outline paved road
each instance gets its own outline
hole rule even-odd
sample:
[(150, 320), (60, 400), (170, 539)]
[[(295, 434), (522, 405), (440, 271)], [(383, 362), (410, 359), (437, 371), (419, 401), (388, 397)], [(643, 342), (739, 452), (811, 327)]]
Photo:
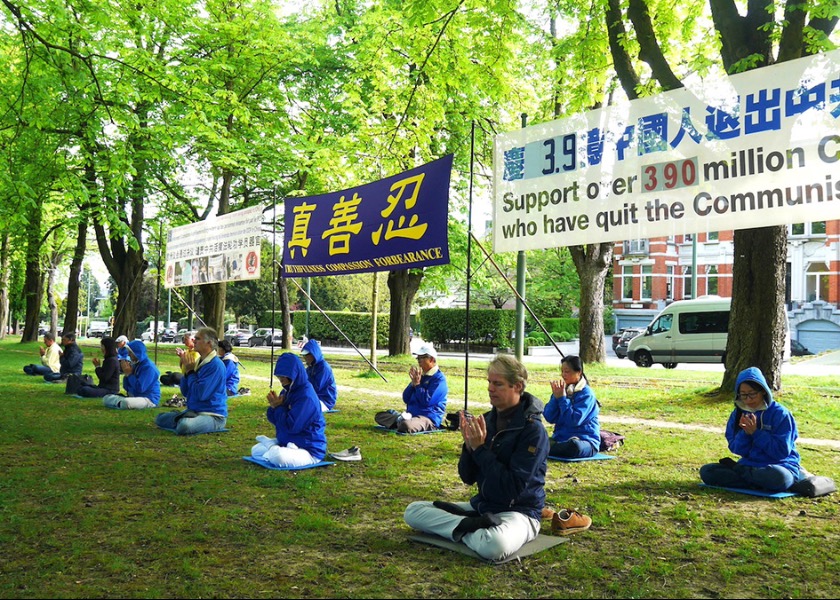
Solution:
[[(782, 371), (783, 375), (810, 375), (815, 376), (836, 375), (840, 376), (840, 350), (809, 357), (801, 357), (783, 364)], [(639, 372), (645, 371), (627, 359), (619, 359), (612, 350), (610, 335), (605, 340), (607, 351), (607, 365)], [(724, 373), (723, 364), (695, 363), (697, 364), (679, 363), (675, 370), (691, 370)], [(526, 356), (523, 361), (527, 364), (559, 364), (560, 356), (552, 349), (550, 353), (539, 356)], [(565, 355), (579, 353), (579, 341), (557, 344)], [(352, 348), (325, 348), (325, 352), (335, 354), (357, 354)], [(470, 356), (478, 360), (490, 360), (493, 355), (485, 354), (471, 353)], [(440, 352), (439, 356), (463, 357), (463, 353), (445, 352)], [(423, 341), (418, 338), (413, 338), (411, 345), (413, 351)], [(665, 370), (662, 365), (658, 364), (650, 368), (653, 370)], [(383, 350), (378, 353), (385, 356), (387, 351)], [(365, 356), (369, 356), (369, 350), (364, 350)]]

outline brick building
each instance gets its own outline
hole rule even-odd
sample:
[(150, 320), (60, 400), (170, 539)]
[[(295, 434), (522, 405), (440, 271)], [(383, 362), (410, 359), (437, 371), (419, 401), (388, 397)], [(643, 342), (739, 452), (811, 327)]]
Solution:
[[(797, 339), (814, 352), (840, 347), (840, 220), (788, 225), (788, 244), (786, 296), (792, 338)], [(613, 305), (617, 327), (642, 327), (647, 325), (660, 310), (673, 301), (691, 298), (693, 235), (683, 235), (663, 238), (617, 242), (614, 249), (613, 268)], [(696, 234), (697, 296), (712, 295), (732, 297), (733, 231), (722, 231)]]

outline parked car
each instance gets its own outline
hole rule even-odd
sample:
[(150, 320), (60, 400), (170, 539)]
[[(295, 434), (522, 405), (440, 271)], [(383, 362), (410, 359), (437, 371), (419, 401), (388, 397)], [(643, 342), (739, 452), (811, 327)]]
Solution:
[(273, 345), (282, 345), (282, 329), (260, 328), (255, 331), (250, 337), (247, 345), (251, 347)]
[(814, 355), (814, 353), (812, 352), (797, 340), (791, 338), (790, 343), (790, 350), (792, 356), (803, 356)]
[(236, 329), (232, 330), (225, 331), (224, 339), (231, 343), (232, 346), (244, 346), (249, 345), (249, 340), (252, 335), (250, 331), (246, 329)]
[(617, 357), (622, 359), (628, 356), (628, 346), (631, 340), (637, 336), (645, 332), (645, 328), (624, 328), (617, 345), (614, 350)]
[(159, 341), (169, 343), (175, 342), (178, 340), (177, 333), (174, 329), (166, 329), (160, 336)]

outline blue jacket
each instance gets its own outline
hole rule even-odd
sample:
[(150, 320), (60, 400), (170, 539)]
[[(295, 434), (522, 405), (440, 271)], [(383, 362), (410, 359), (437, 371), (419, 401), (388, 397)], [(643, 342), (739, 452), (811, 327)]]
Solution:
[[(771, 465), (778, 465), (791, 472), (796, 480), (799, 476), (800, 457), (796, 449), (795, 442), (798, 436), (797, 428), (794, 418), (787, 409), (775, 401), (763, 375), (758, 368), (750, 367), (739, 374), (735, 383), (736, 397), (736, 407), (730, 416), (725, 433), (729, 448), (735, 454), (741, 456), (738, 464), (753, 467), (765, 467)], [(737, 394), (741, 384), (746, 381), (752, 382), (761, 386), (766, 392), (766, 408), (755, 412), (758, 428), (751, 436), (738, 427), (741, 416), (745, 411), (743, 405), (739, 406)]]
[(123, 378), (123, 386), (130, 397), (145, 397), (157, 406), (160, 400), (160, 373), (157, 367), (148, 357), (145, 345), (141, 340), (134, 340), (127, 344), (137, 359), (133, 364), (133, 372)]
[(83, 366), (84, 355), (77, 343), (73, 342), (63, 349), (63, 351), (59, 358), (60, 362), (60, 373), (63, 378), (71, 374), (82, 374)]
[(227, 417), (226, 370), (222, 360), (215, 355), (211, 360), (201, 365), (197, 372), (192, 370), (183, 375), (180, 384), (180, 390), (187, 400), (187, 409), (197, 412), (210, 413)]
[(325, 428), (325, 421), (318, 397), (308, 380), (302, 363), (299, 357), (291, 353), (283, 353), (278, 359), (275, 369), (275, 375), (291, 378), (291, 385), (282, 392), (286, 397), (283, 404), (275, 408), (270, 406), (267, 410), (267, 419), (275, 426), (277, 443), (284, 446), (292, 442), (299, 448), (307, 450), (313, 457), (319, 460), (325, 456), (327, 447)]
[(542, 403), (529, 393), (523, 392), (519, 403), (505, 430), (497, 431), (497, 412), (495, 408), (484, 415), (487, 431), (485, 444), (473, 451), (463, 446), (458, 468), (462, 481), (468, 485), (478, 483), (478, 492), (470, 501), (473, 508), (482, 514), (515, 511), (539, 520), (545, 501), (545, 479), (549, 446), (549, 439), (541, 420)]
[(226, 370), (226, 390), (235, 395), (239, 389), (240, 376), (239, 369), (239, 359), (232, 352), (228, 352), (222, 359)]
[(559, 399), (552, 395), (544, 411), (544, 415), (547, 422), (556, 425), (551, 439), (556, 442), (565, 442), (575, 437), (594, 446), (596, 453), (600, 446), (599, 406), (595, 396), (588, 384), (584, 382), (584, 386), (571, 394)]
[(316, 340), (309, 340), (303, 347), (315, 360), (312, 365), (306, 367), (307, 376), (319, 399), (329, 409), (333, 409), (337, 400), (337, 385), (330, 365), (324, 360), (320, 345)]
[(403, 393), (403, 399), (406, 405), (406, 409), (413, 417), (424, 416), (428, 418), (439, 428), (446, 411), (448, 388), (446, 378), (439, 369), (432, 375), (423, 375), (419, 384), (415, 386), (408, 384)]

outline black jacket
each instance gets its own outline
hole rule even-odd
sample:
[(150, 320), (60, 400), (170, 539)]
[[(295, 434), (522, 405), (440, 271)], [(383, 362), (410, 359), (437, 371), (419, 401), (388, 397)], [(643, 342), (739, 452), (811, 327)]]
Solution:
[(484, 415), (487, 428), (487, 437), (484, 445), (471, 452), (464, 444), (458, 466), (460, 478), (467, 484), (478, 483), (478, 493), (470, 499), (473, 508), (483, 514), (510, 511), (520, 512), (533, 518), (540, 519), (545, 500), (544, 486), (549, 446), (549, 438), (541, 420), (542, 402), (527, 392), (523, 392), (518, 409), (511, 418), (507, 428), (501, 431), (497, 431), (497, 412), (495, 408)]

